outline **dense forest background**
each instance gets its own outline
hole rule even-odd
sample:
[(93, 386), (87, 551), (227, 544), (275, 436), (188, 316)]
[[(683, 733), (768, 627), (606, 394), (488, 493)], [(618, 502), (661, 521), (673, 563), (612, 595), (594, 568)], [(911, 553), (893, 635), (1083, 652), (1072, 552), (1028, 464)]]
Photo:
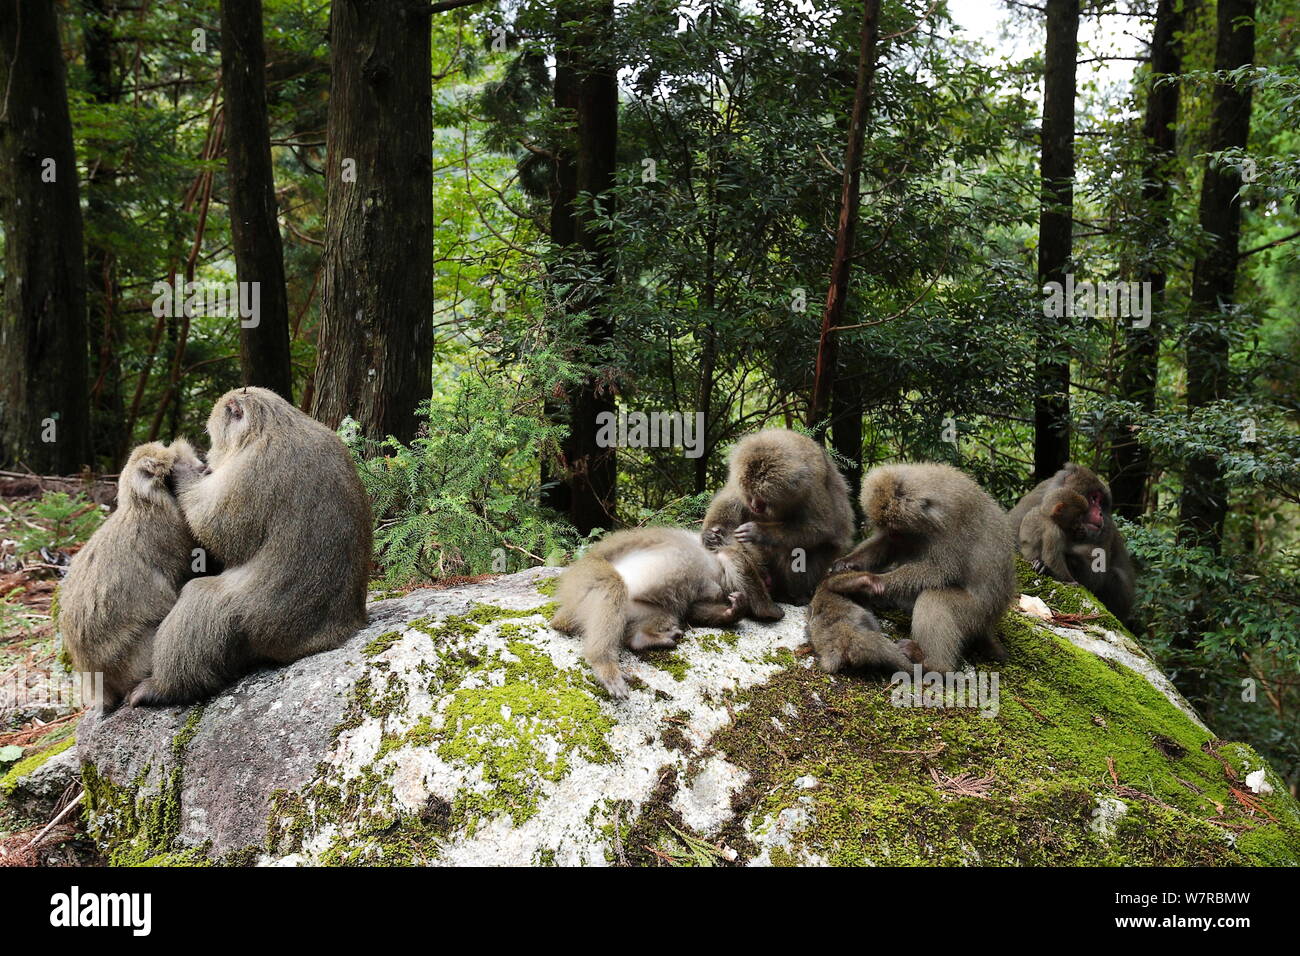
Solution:
[[(0, 197), (5, 301), (0, 333), (0, 465), (6, 475), (113, 475), (135, 442), (200, 434), (213, 399), (241, 382), (271, 386), (346, 436), (375, 502), (377, 564), (388, 585), (523, 567), (569, 553), (593, 532), (624, 524), (696, 521), (725, 473), (725, 447), (760, 426), (798, 426), (826, 441), (855, 483), (872, 464), (895, 459), (950, 461), (971, 472), (1007, 505), (1070, 457), (1111, 478), (1122, 528), (1139, 563), (1140, 638), (1222, 734), (1246, 737), (1300, 782), (1300, 323), (1300, 196), (1300, 23), (1284, 0), (1049, 0), (1000, 6), (1010, 41), (994, 51), (958, 28), (948, 3), (925, 0), (696, 0), (192, 1), (0, 0)], [(73, 540), (94, 524), (82, 498), (59, 495), (7, 504), (6, 570), (50, 564), (39, 531)], [(703, 450), (601, 447), (594, 422), (608, 410), (704, 414)], [(1055, 316), (1045, 305), (1045, 283), (1134, 282), (1150, 292), (1150, 322), (1095, 303)], [(211, 291), (257, 281), (258, 325), (248, 328)], [(15, 587), (3, 622), (30, 626)], [(1079, 39), (1126, 36), (1137, 56)]]

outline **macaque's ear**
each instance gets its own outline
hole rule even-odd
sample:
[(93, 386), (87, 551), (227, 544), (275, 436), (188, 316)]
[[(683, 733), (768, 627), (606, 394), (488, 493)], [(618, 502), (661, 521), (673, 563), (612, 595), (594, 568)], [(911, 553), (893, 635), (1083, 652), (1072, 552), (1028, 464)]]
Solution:
[(1059, 518), (1066, 510), (1067, 506), (1065, 502), (1058, 502), (1052, 509), (1050, 517), (1054, 519)]
[(132, 480), (135, 493), (143, 498), (151, 497), (157, 493), (171, 470), (171, 461), (152, 455), (148, 455), (139, 459), (134, 465)]

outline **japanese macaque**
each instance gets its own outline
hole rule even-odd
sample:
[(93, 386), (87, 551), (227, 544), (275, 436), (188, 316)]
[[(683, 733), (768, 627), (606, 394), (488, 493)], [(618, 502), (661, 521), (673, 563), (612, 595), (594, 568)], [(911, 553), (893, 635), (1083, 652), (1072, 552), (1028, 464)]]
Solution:
[[(872, 532), (868, 539), (835, 565), (824, 586), (837, 594), (856, 595), (872, 606), (897, 608), (911, 613), (911, 637), (929, 671), (955, 672), (965, 651), (971, 650), (1000, 661), (1007, 657), (994, 631), (1017, 591), (1013, 560), (1013, 545), (1002, 509), (981, 487), (955, 467), (934, 463), (886, 465), (875, 469), (864, 478), (861, 495), (862, 508)], [(915, 648), (902, 651), (913, 661)]]
[(1059, 580), (1084, 585), (1120, 621), (1131, 627), (1135, 572), (1128, 551), (1112, 517), (1112, 499), (1109, 487), (1091, 469), (1069, 462), (1058, 473), (1039, 484), (1016, 505), (1007, 518), (1024, 558), (1039, 571)]
[(102, 674), (102, 708), (106, 713), (118, 707), (126, 693), (148, 674), (156, 628), (172, 608), (190, 573), (195, 542), (175, 495), (176, 483), (195, 479), (206, 469), (187, 441), (179, 438), (169, 446), (158, 443), (143, 444), (133, 451), (119, 477), (117, 508), (72, 560), (59, 592), (59, 626), (76, 672), (81, 676), (83, 696), (94, 692), (96, 674)]
[(910, 671), (913, 663), (920, 662), (923, 656), (920, 646), (910, 639), (896, 641), (881, 632), (879, 621), (870, 609), (858, 603), (850, 597), (834, 590), (839, 576), (855, 576), (853, 571), (825, 578), (814, 595), (810, 606), (806, 634), (823, 670), (834, 673), (846, 667), (863, 668), (883, 668), (892, 671)]
[(314, 653), (338, 647), (366, 622), (365, 598), (372, 548), (369, 504), (349, 455), (335, 433), (268, 389), (250, 387), (231, 390), (217, 402), (206, 424), (212, 443), (209, 474), (178, 483), (178, 498), (195, 537), (224, 567), (219, 575), (191, 580), (157, 630), (151, 674), (128, 695), (131, 705), (185, 703), (203, 699), (259, 664), (285, 664)]
[(854, 522), (848, 486), (827, 452), (809, 437), (784, 429), (769, 429), (748, 436), (737, 443), (730, 456), (728, 482), (712, 501), (703, 522), (702, 539), (707, 547), (716, 548), (733, 541), (749, 546), (759, 556), (773, 600), (806, 605), (832, 563), (851, 546)]
[(726, 627), (747, 616), (758, 620), (779, 621), (785, 613), (772, 601), (764, 585), (760, 567), (746, 546), (732, 545), (709, 551), (696, 533), (685, 529), (650, 527), (615, 532), (599, 542), (560, 575), (556, 591), (557, 607), (550, 624), (562, 632), (583, 635), (584, 655), (602, 686), (615, 698), (626, 698), (629, 688), (617, 662), (620, 646), (638, 650), (672, 647), (683, 635), (686, 625)]

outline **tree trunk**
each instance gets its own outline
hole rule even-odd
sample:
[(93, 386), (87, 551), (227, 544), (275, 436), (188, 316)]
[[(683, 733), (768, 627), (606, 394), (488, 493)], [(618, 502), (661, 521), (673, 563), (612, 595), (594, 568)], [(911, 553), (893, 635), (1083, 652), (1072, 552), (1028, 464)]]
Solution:
[(247, 288), (256, 283), (258, 308), (253, 318), (236, 317), (240, 324), (242, 384), (266, 387), (292, 402), (292, 372), (290, 356), (288, 306), (271, 155), (267, 107), (261, 0), (220, 0), (223, 92), (225, 96), (228, 199), (237, 280)]
[[(1186, 347), (1187, 401), (1190, 412), (1227, 397), (1229, 358), (1227, 327), (1232, 323), (1242, 211), (1237, 196), (1243, 182), (1239, 168), (1219, 167), (1207, 160), (1200, 199), (1199, 222), (1208, 242), (1194, 264), (1191, 298), (1191, 324)], [(1187, 471), (1180, 507), (1183, 541), (1209, 544), (1216, 552), (1220, 548), (1227, 507), (1227, 492), (1218, 462), (1211, 456), (1194, 457)], [(1254, 61), (1254, 0), (1218, 0), (1215, 71), (1232, 71)], [(1245, 149), (1250, 129), (1251, 90), (1220, 82), (1214, 87), (1208, 150)]]
[(866, 121), (871, 113), (875, 79), (880, 0), (864, 0), (852, 114), (845, 153), (840, 209), (829, 287), (819, 337), (812, 392), (806, 422), (810, 429), (821, 423), (829, 414), (834, 391), (838, 357), (838, 327), (843, 323), (859, 209), (860, 180)]
[[(1179, 82), (1160, 83), (1160, 79), (1178, 75), (1182, 69), (1181, 37), (1190, 0), (1159, 0), (1152, 40), (1149, 84), (1143, 133), (1148, 155), (1143, 173), (1144, 226), (1138, 240), (1149, 256), (1167, 240), (1171, 226), (1170, 191), (1171, 165), (1176, 159), (1176, 124), (1178, 116), (1180, 89)], [(1161, 318), (1163, 314), (1167, 279), (1163, 265), (1153, 256), (1140, 279), (1150, 285), (1151, 325), (1144, 329), (1128, 324), (1119, 380), (1120, 396), (1137, 404), (1147, 416), (1154, 412), (1158, 371)], [(1151, 454), (1126, 430), (1115, 435), (1112, 442), (1110, 480), (1115, 512), (1132, 521), (1144, 514), (1151, 469)]]
[[(109, 150), (92, 140), (87, 143), (86, 170), (86, 252), (89, 365), (90, 440), (95, 461), (113, 470), (125, 460), (129, 439), (123, 392), (121, 357), (125, 342), (115, 255), (109, 240), (118, 218), (115, 192), (118, 173)], [(104, 0), (82, 0), (84, 59), (90, 94), (99, 105), (116, 103), (121, 95), (113, 74), (113, 38), (117, 7), (109, 7)]]
[[(556, 37), (556, 106), (571, 111), (575, 122), (575, 149), (558, 157), (559, 165), (572, 167), (559, 170), (557, 196), (565, 204), (552, 213), (552, 237), (558, 246), (570, 244), (580, 250), (589, 268), (599, 277), (590, 283), (587, 296), (577, 305), (589, 314), (578, 361), (598, 366), (602, 349), (613, 337), (613, 318), (606, 307), (604, 291), (614, 280), (604, 232), (568, 198), (583, 193), (600, 198), (613, 186), (617, 135), (617, 70), (602, 49), (613, 26), (613, 3), (608, 0), (571, 0), (558, 6), (557, 21), (559, 25), (578, 23), (577, 30), (560, 25)], [(568, 512), (571, 522), (584, 535), (597, 527), (611, 528), (615, 518), (617, 465), (615, 449), (597, 445), (597, 416), (616, 410), (612, 390), (598, 371), (591, 372), (569, 395), (569, 431), (564, 443)]]
[(39, 473), (71, 473), (90, 463), (87, 364), (86, 275), (78, 181), (58, 24), (51, 0), (13, 0), (0, 18), (0, 189), (0, 219), (5, 235), (4, 311), (0, 318), (0, 461), (8, 467), (20, 463)]
[[(1064, 283), (1071, 259), (1074, 162), (1074, 121), (1079, 0), (1046, 0), (1046, 33), (1043, 112), (1041, 135), (1041, 169), (1042, 189), (1037, 270), (1040, 287), (1050, 282)], [(1061, 468), (1070, 457), (1070, 359), (1052, 357), (1068, 340), (1069, 317), (1054, 320), (1044, 314), (1035, 373), (1035, 398), (1034, 481), (1044, 480)], [(1055, 320), (1060, 328), (1047, 326)]]
[(849, 484), (855, 511), (863, 473), (862, 459), (864, 399), (861, 381), (837, 377), (832, 395), (830, 419), (831, 445), (836, 455), (848, 462), (843, 474)]
[(431, 396), (433, 339), (430, 6), (417, 0), (336, 0), (331, 9), (331, 89), (327, 119), (328, 171), (326, 237), (323, 259), (322, 304), (312, 415), (333, 428), (348, 414), (358, 421), (366, 438), (412, 440), (420, 422), (416, 407)]

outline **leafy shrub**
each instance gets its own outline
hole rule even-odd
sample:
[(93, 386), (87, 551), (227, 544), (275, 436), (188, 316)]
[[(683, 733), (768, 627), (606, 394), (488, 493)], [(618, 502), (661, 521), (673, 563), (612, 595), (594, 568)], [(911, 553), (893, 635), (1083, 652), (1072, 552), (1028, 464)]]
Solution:
[(375, 521), (375, 556), (386, 585), (394, 587), (451, 576), (510, 571), (545, 563), (556, 563), (579, 544), (579, 537), (569, 524), (538, 505), (537, 461), (553, 455), (562, 429), (544, 419), (542, 396), (500, 380), (490, 382), (473, 372), (461, 378), (451, 398), (436, 398), (419, 409), (426, 419), (417, 438), (408, 445), (391, 438), (376, 444), (357, 437), (354, 424), (346, 422), (340, 431), (353, 455), (373, 506)]

